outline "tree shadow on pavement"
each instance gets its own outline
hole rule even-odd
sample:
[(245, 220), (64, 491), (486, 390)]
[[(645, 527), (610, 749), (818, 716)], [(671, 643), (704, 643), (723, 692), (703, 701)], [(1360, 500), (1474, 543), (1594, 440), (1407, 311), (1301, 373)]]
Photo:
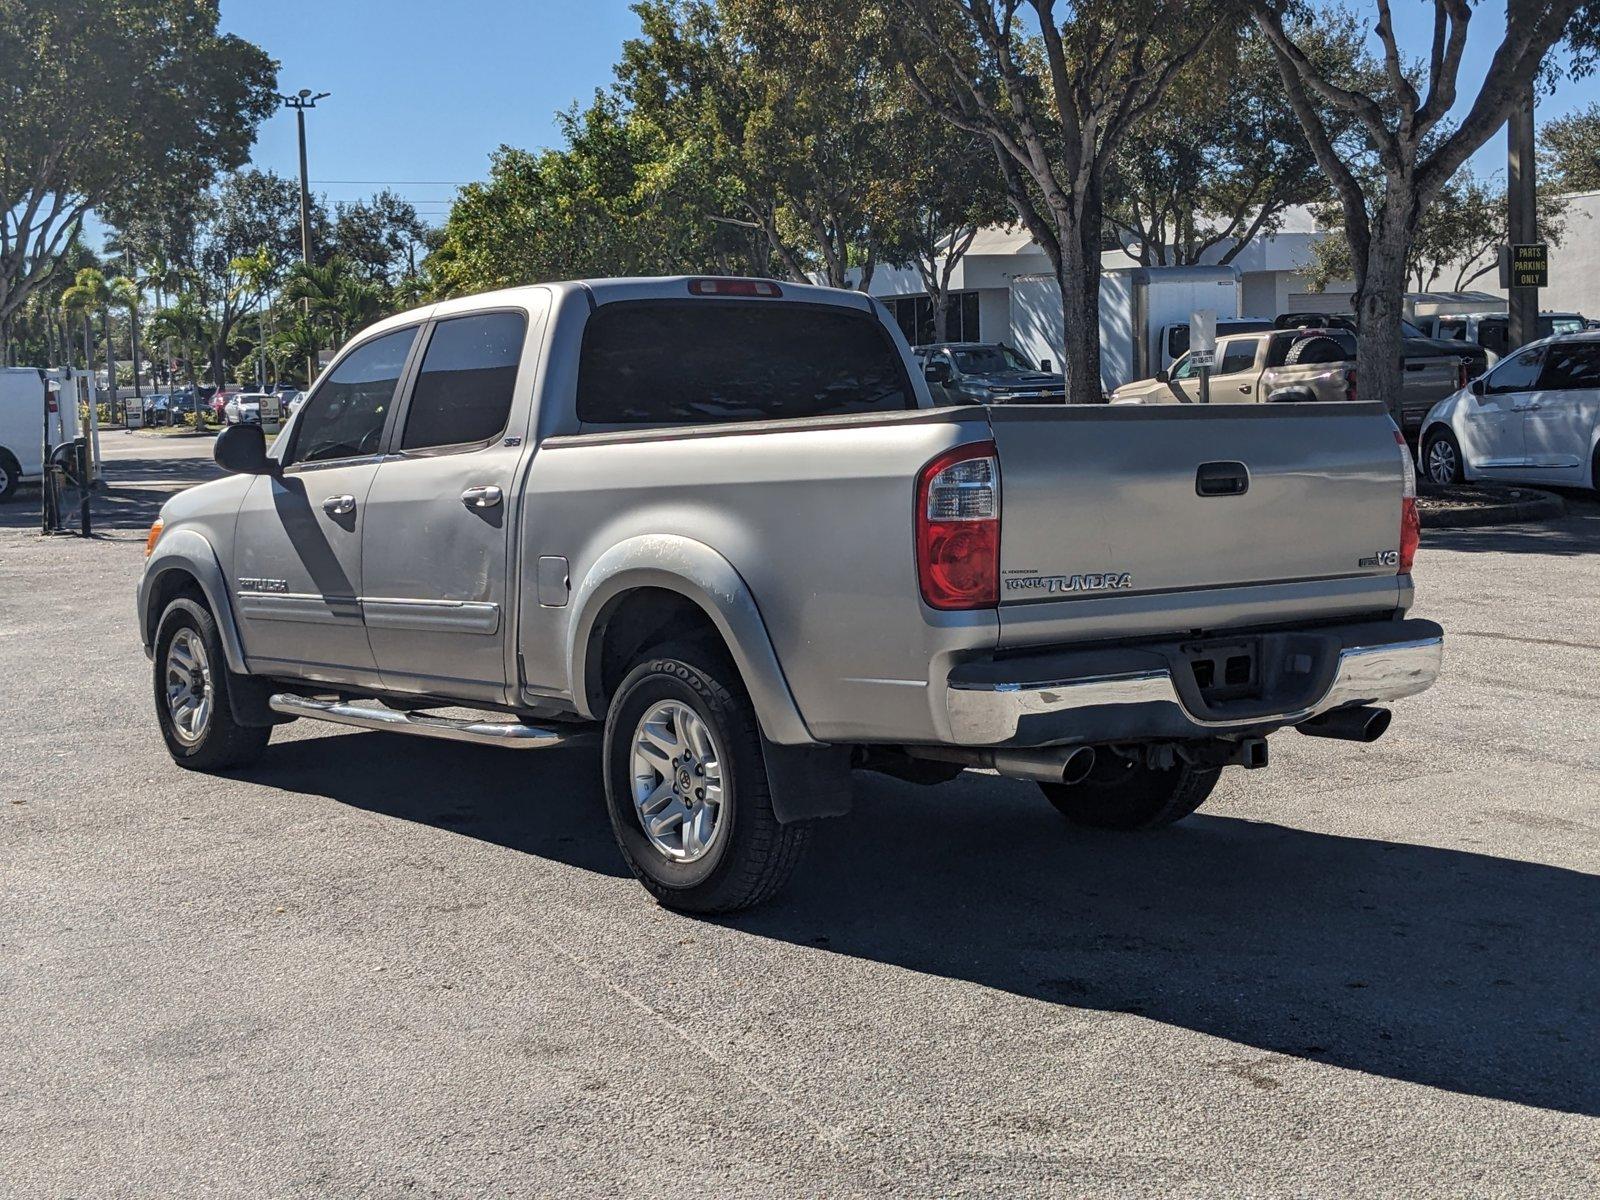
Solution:
[[(178, 491), (222, 475), (209, 459), (159, 458), (117, 458), (105, 462), (105, 487), (91, 494), (91, 531), (146, 531), (166, 501)], [(38, 531), (41, 524), (42, 491), (37, 483), (19, 487), (11, 501), (0, 505), (0, 530)], [(69, 530), (77, 530), (79, 493), (70, 486), (63, 493), (64, 517)]]
[(1565, 556), (1591, 555), (1600, 552), (1600, 507), (1593, 494), (1569, 489), (1547, 489), (1560, 492), (1569, 508), (1565, 516), (1540, 524), (1524, 524), (1462, 528), (1428, 528), (1423, 530), (1422, 544), (1425, 549)]
[[(1270, 1057), (1250, 1078), (1272, 1089), (1271, 1056), (1307, 1059), (1427, 1086), (1566, 1112), (1600, 1115), (1596, 1012), (1600, 1007), (1600, 877), (1467, 851), (1336, 836), (1240, 819), (1197, 815), (1160, 834), (1093, 834), (1068, 827), (1031, 786), (974, 774), (929, 790), (860, 773), (854, 814), (819, 824), (813, 847), (790, 889), (767, 906), (721, 922), (741, 931), (1079, 1009), (1135, 1014), (1262, 1050)], [(609, 832), (593, 750), (516, 754), (368, 733), (276, 743), (249, 778), (462, 834), (618, 878), (626, 874)]]

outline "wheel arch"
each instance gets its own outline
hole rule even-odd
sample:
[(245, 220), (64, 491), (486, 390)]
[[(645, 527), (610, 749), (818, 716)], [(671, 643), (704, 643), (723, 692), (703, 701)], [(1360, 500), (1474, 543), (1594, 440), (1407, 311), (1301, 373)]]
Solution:
[(141, 639), (147, 653), (153, 653), (157, 625), (163, 612), (172, 599), (187, 592), (203, 600), (217, 624), (229, 670), (240, 675), (247, 674), (244, 653), (223, 573), (212, 545), (198, 532), (179, 529), (163, 535), (146, 565), (138, 592)]
[(693, 621), (695, 612), (721, 640), (750, 696), (764, 735), (776, 745), (816, 745), (795, 703), (753, 594), (732, 564), (711, 546), (677, 535), (646, 535), (623, 541), (600, 556), (573, 594), (574, 617), (568, 632), (567, 658), (574, 702), (585, 717), (603, 719), (607, 699), (606, 640), (618, 617), (670, 595), (673, 615)]

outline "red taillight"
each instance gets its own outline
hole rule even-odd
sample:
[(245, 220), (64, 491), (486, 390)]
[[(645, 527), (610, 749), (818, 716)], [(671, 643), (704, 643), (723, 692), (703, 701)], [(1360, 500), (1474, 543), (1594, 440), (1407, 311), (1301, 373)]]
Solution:
[(767, 280), (732, 278), (699, 278), (689, 280), (688, 287), (691, 294), (700, 296), (781, 297), (782, 292), (778, 284)]
[(1469, 382), (1469, 376), (1467, 360), (1463, 359), (1458, 359), (1458, 389), (1463, 389), (1467, 387)]
[(48, 412), (53, 414), (59, 412), (59, 405), (55, 393), (50, 393), (47, 403), (47, 408)]
[(1401, 455), (1403, 478), (1399, 554), (1397, 574), (1411, 574), (1420, 539), (1420, 521), (1416, 497), (1416, 473), (1410, 450), (1402, 434), (1396, 429), (1394, 435)]
[(916, 506), (916, 550), (920, 589), (924, 600), (930, 607), (943, 610), (963, 610), (995, 606), (999, 598), (1000, 501), (997, 450), (992, 441), (961, 446), (931, 460), (919, 473)]
[(1358, 399), (1357, 384), (1357, 378), (1355, 369), (1350, 369), (1345, 372), (1345, 379), (1347, 391), (1347, 401), (1354, 402)]

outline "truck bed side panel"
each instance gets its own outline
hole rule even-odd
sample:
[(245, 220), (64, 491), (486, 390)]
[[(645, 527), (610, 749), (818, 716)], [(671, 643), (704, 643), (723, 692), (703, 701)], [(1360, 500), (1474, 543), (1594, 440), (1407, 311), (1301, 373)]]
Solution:
[[(935, 736), (929, 680), (943, 678), (956, 654), (995, 646), (998, 624), (995, 612), (929, 614), (920, 603), (913, 544), (914, 480), (923, 464), (952, 445), (985, 437), (987, 430), (979, 410), (945, 410), (866, 420), (781, 422), (768, 427), (675, 429), (640, 435), (589, 434), (551, 439), (539, 447), (528, 483), (524, 565), (553, 554), (568, 558), (574, 593), (606, 549), (640, 535), (673, 534), (698, 540), (731, 562), (755, 597), (787, 682), (811, 734), (818, 739)], [(520, 636), (528, 684), (547, 693), (572, 692), (563, 653), (569, 610), (540, 606), (534, 581), (523, 579)]]

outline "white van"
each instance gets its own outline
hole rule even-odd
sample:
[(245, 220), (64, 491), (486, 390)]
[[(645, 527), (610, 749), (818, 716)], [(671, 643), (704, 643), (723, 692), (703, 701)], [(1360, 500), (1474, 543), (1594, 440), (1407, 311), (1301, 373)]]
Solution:
[[(10, 499), (21, 482), (40, 482), (42, 475), (42, 452), (48, 424), (49, 442), (54, 446), (73, 439), (79, 433), (73, 374), (65, 370), (47, 372), (37, 368), (0, 368), (0, 502)], [(67, 398), (62, 400), (63, 388)]]

